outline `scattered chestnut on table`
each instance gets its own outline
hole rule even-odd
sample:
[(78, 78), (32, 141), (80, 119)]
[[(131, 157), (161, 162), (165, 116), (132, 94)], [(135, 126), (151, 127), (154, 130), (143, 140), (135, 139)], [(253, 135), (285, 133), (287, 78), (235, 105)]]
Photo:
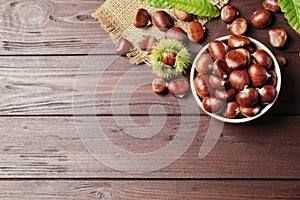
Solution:
[(283, 29), (278, 28), (276, 29), (270, 30), (268, 31), (269, 39), (270, 44), (274, 47), (278, 47), (276, 48), (283, 47), (285, 45), (287, 38), (287, 34), (285, 30)]
[(186, 95), (189, 90), (190, 86), (189, 81), (188, 83), (187, 79), (183, 78), (178, 78), (180, 79), (173, 80), (169, 82), (168, 86), (167, 86), (170, 93), (177, 97), (182, 98)]
[(175, 39), (182, 42), (186, 40), (187, 38), (187, 34), (182, 28), (175, 26), (177, 27), (172, 27), (168, 30), (167, 31), (165, 34), (165, 38), (168, 39)]
[(189, 40), (193, 42), (201, 42), (203, 39), (205, 34), (205, 30), (200, 22), (196, 21), (192, 21), (188, 23), (187, 32)]
[(224, 6), (221, 11), (221, 20), (225, 22), (226, 23), (231, 23), (239, 14), (238, 12), (232, 5), (228, 4)]
[(149, 35), (142, 35), (139, 41), (139, 46), (142, 51), (146, 51), (151, 52), (153, 48), (157, 43), (157, 41), (153, 36)]
[(238, 18), (234, 20), (228, 27), (230, 31), (233, 35), (244, 35), (246, 32), (248, 28), (248, 24), (246, 19), (244, 18)]
[(284, 56), (280, 55), (276, 55), (275, 57), (279, 65), (280, 69), (284, 68), (286, 66), (287, 62), (286, 58)]
[(184, 11), (174, 8), (174, 14), (177, 19), (184, 21), (189, 21), (191, 19), (192, 15)]
[(263, 0), (263, 6), (264, 8), (273, 12), (280, 12), (281, 10), (278, 4), (278, 0)]
[(167, 84), (165, 80), (163, 78), (157, 77), (158, 78), (154, 78), (152, 82), (152, 88), (155, 93), (160, 93), (158, 94), (164, 93), (167, 89)]
[(159, 10), (153, 15), (152, 20), (154, 25), (161, 31), (166, 32), (169, 28), (173, 27), (174, 23), (174, 22), (171, 16), (166, 12), (162, 10)]
[(271, 23), (272, 19), (272, 15), (270, 11), (263, 8), (254, 12), (251, 17), (251, 22), (254, 27), (257, 28), (262, 29), (260, 28), (265, 28)]
[(142, 28), (148, 26), (150, 23), (150, 18), (151, 18), (147, 10), (143, 9), (144, 8), (139, 8), (135, 13), (133, 17), (133, 22), (134, 26), (138, 28)]
[(131, 48), (131, 45), (129, 41), (128, 40), (124, 38), (120, 38), (117, 42), (115, 51), (120, 55), (123, 55), (129, 52)]

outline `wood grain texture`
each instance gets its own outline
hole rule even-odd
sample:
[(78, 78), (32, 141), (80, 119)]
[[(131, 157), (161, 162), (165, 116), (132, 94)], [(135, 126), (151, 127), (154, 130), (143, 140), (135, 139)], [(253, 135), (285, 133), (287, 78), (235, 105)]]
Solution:
[(13, 180), (9, 181), (0, 181), (0, 198), (4, 200), (9, 199), (90, 199), (110, 200), (114, 199), (123, 200), (128, 200), (153, 199), (158, 200), (181, 199), (269, 199), (300, 199), (300, 185), (299, 181), (238, 181), (233, 180), (225, 181), (209, 181), (205, 180), (201, 181), (161, 181), (157, 180), (143, 181), (135, 181), (125, 180), (109, 181), (93, 180), (89, 181), (83, 180), (74, 181), (62, 180), (46, 180), (18, 181)]
[[(112, 115), (112, 105), (119, 109), (113, 114), (148, 114), (151, 106), (156, 105), (162, 105), (168, 114), (173, 115), (181, 114), (181, 107), (187, 108), (190, 114), (204, 114), (199, 109), (191, 94), (181, 101), (170, 95), (158, 95), (153, 93), (151, 85), (152, 80), (155, 76), (152, 73), (150, 67), (146, 65), (136, 66), (129, 64), (127, 58), (112, 56), (102, 56), (58, 56), (54, 57), (42, 56), (35, 57), (29, 56), (5, 56), (0, 59), (0, 78), (1, 84), (0, 89), (1, 93), (0, 100), (0, 115), (60, 115), (62, 114), (71, 115), (76, 112), (81, 108), (81, 114), (88, 114)], [(281, 114), (285, 115), (292, 114), (300, 114), (300, 109), (299, 104), (300, 98), (298, 87), (300, 80), (297, 75), (300, 71), (297, 65), (297, 59), (292, 59), (282, 76), (283, 82), (280, 96), (269, 114)], [(81, 90), (76, 89), (76, 83), (80, 86)], [(141, 80), (146, 82), (145, 84), (137, 83)], [(124, 108), (129, 105), (129, 111)], [(90, 112), (95, 107), (97, 111)], [(293, 98), (289, 97), (293, 94)]]
[[(261, 121), (256, 121), (246, 125), (239, 125), (225, 124), (217, 143), (209, 154), (204, 159), (199, 159), (198, 154), (207, 132), (210, 119), (206, 117), (201, 117), (198, 127), (195, 123), (196, 117), (184, 116), (191, 123), (180, 124), (181, 118), (174, 116), (168, 116), (161, 130), (155, 135), (147, 139), (137, 138), (129, 135), (134, 131), (138, 132), (142, 126), (147, 126), (149, 122), (149, 117), (132, 117), (137, 126), (116, 125), (114, 117), (99, 117), (98, 122), (104, 133), (112, 143), (129, 152), (147, 153), (163, 147), (176, 139), (186, 144), (185, 137), (177, 137), (179, 125), (198, 129), (196, 137), (186, 152), (175, 162), (167, 167), (148, 173), (138, 173), (139, 167), (145, 165), (145, 162), (138, 163), (132, 168), (128, 167), (128, 171), (137, 173), (129, 173), (117, 171), (100, 163), (87, 151), (80, 139), (84, 133), (94, 129), (93, 117), (88, 117), (85, 123), (72, 117), (0, 117), (0, 130), (1, 134), (0, 141), (0, 178), (121, 178), (240, 178), (300, 178), (300, 172), (299, 168), (300, 158), (299, 154), (300, 148), (299, 127), (299, 116), (265, 118)], [(105, 158), (118, 163), (117, 155), (108, 153)], [(93, 134), (84, 136), (85, 139), (96, 140), (99, 136)], [(152, 123), (149, 129), (155, 129), (161, 123)], [(158, 156), (157, 162), (162, 162), (168, 157)], [(85, 129), (78, 129), (83, 132), (77, 133), (75, 125)], [(129, 120), (126, 116), (122, 116), (118, 119)], [(156, 116), (157, 121), (161, 121), (162, 117)], [(186, 134), (191, 134), (187, 129)]]
[[(77, 0), (69, 0), (65, 1), (55, 0), (41, 0), (37, 1), (23, 0), (1, 0), (0, 30), (1, 39), (0, 50), (0, 55), (41, 54), (88, 54), (101, 41), (110, 38), (100, 26), (98, 22), (91, 17), (91, 13), (95, 11), (104, 1), (92, 0), (87, 0), (83, 1)], [(108, 47), (103, 53), (111, 53)]]

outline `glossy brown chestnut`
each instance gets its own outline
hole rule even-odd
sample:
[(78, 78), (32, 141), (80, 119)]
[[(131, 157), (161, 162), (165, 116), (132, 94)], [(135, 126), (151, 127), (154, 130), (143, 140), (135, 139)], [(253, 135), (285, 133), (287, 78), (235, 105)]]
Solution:
[(269, 30), (268, 32), (269, 40), (270, 44), (274, 47), (278, 47), (276, 48), (283, 47), (285, 45), (287, 38), (287, 34), (285, 30), (283, 29), (278, 28), (278, 29)]
[(263, 0), (263, 7), (268, 10), (275, 12), (280, 12), (281, 10), (278, 4), (278, 0)]
[(236, 96), (236, 102), (240, 105), (246, 107), (250, 107), (254, 105), (258, 102), (259, 93), (258, 92), (255, 88), (251, 88), (245, 87), (243, 90), (238, 92)]
[(142, 35), (139, 41), (139, 46), (142, 51), (146, 51), (151, 52), (153, 48), (157, 43), (157, 41), (153, 36), (149, 35)]
[(235, 100), (236, 94), (237, 94), (237, 90), (233, 88), (230, 88), (226, 90), (222, 89), (217, 89), (215, 92), (215, 97), (220, 99), (224, 101), (231, 101)]
[(209, 83), (209, 76), (205, 75), (198, 74), (194, 80), (194, 83), (195, 89), (198, 95), (202, 98), (209, 96), (212, 96), (214, 93), (213, 89)]
[(232, 87), (238, 90), (243, 90), (245, 86), (250, 86), (250, 78), (246, 70), (234, 70), (230, 73), (229, 77), (229, 81)]
[(162, 10), (157, 11), (153, 16), (152, 19), (153, 23), (160, 31), (164, 31), (165, 32), (174, 25), (174, 22), (171, 16), (166, 12)]
[(191, 42), (200, 42), (202, 41), (204, 37), (205, 31), (202, 25), (203, 24), (201, 24), (197, 21), (192, 21), (188, 23), (187, 31), (188, 37)]
[(228, 40), (228, 46), (231, 48), (235, 48), (244, 47), (250, 44), (250, 40), (249, 38), (245, 36), (231, 35)]
[(227, 102), (226, 107), (224, 112), (224, 116), (225, 118), (229, 118), (231, 119), (235, 117), (240, 113), (240, 109), (239, 108), (240, 106), (234, 101), (230, 102)]
[(188, 13), (178, 9), (174, 8), (174, 14), (177, 19), (184, 21), (189, 21), (191, 19), (192, 15)]
[(158, 78), (154, 78), (152, 82), (152, 88), (155, 93), (164, 93), (167, 89), (167, 84), (166, 82), (163, 78), (157, 77)]
[(240, 106), (240, 112), (243, 116), (248, 117), (252, 117), (256, 115), (260, 112), (260, 107), (259, 105), (255, 105), (251, 107), (248, 107)]
[(224, 105), (223, 101), (214, 97), (205, 97), (202, 101), (203, 108), (208, 112), (213, 113), (219, 113), (217, 112), (221, 111), (224, 106)]
[(235, 49), (227, 52), (225, 56), (225, 60), (229, 68), (234, 69), (242, 69), (246, 67), (247, 67), (249, 61), (248, 55), (243, 52), (239, 50)]
[(228, 67), (228, 66), (225, 60), (223, 59), (217, 59), (213, 64), (212, 69), (214, 74), (222, 78), (223, 79), (228, 79), (230, 72), (231, 74), (232, 69)]
[(152, 23), (150, 23), (150, 18), (151, 18), (147, 10), (146, 10), (142, 8), (138, 9), (135, 13), (133, 17), (133, 23), (135, 27), (140, 28), (148, 26), (148, 25)]
[(130, 43), (127, 39), (123, 38), (122, 38), (118, 40), (116, 46), (116, 50), (115, 48), (116, 53), (120, 54), (118, 55), (123, 55), (129, 52), (131, 48), (131, 44)]
[(271, 75), (267, 72), (266, 68), (260, 66), (256, 64), (252, 64), (248, 69), (248, 73), (250, 77), (252, 85), (256, 87), (258, 87), (263, 86)]
[(218, 40), (214, 40), (209, 43), (208, 48), (209, 53), (214, 60), (220, 59), (224, 58), (225, 55), (228, 50), (229, 49), (227, 45), (222, 42)]
[(277, 75), (275, 71), (273, 70), (269, 70), (269, 72), (268, 72), (271, 76), (268, 80), (266, 84), (271, 85), (273, 85), (275, 87), (277, 84)]
[(251, 55), (249, 51), (247, 49), (243, 48), (237, 48), (236, 51), (238, 51), (242, 53), (247, 59), (247, 62), (246, 67), (248, 67), (250, 65), (251, 61)]
[(287, 62), (287, 61), (285, 57), (281, 55), (279, 55), (275, 56), (275, 57), (279, 65), (280, 69), (282, 69), (286, 66)]
[(229, 26), (229, 29), (232, 34), (237, 35), (242, 35), (246, 33), (248, 26), (247, 20), (244, 18), (239, 18), (235, 19)]
[(271, 57), (266, 51), (262, 49), (259, 49), (255, 51), (252, 55), (254, 59), (255, 63), (263, 67), (268, 68), (272, 65), (273, 62)]
[(219, 77), (214, 75), (210, 75), (209, 80), (209, 84), (215, 89), (225, 89), (225, 88), (228, 84), (228, 80), (223, 80), (223, 79)]
[(260, 96), (260, 100), (262, 104), (268, 104), (272, 103), (275, 99), (277, 95), (277, 91), (274, 86), (270, 85), (267, 85), (259, 89), (258, 90)]
[(202, 74), (206, 74), (210, 72), (212, 68), (213, 64), (213, 61), (210, 55), (208, 54), (202, 54), (202, 56), (201, 54), (197, 60), (196, 60), (195, 64), (195, 68), (198, 73)]
[(239, 14), (235, 8), (231, 5), (228, 4), (224, 6), (221, 11), (221, 20), (225, 22), (226, 23), (231, 23)]
[(176, 52), (165, 52), (162, 56), (161, 61), (165, 64), (172, 67), (174, 66), (176, 62), (176, 58), (177, 54)]
[(187, 93), (189, 89), (190, 86), (188, 81), (184, 78), (180, 78), (180, 79), (173, 80), (169, 82), (168, 87), (169, 92), (175, 96), (180, 98), (184, 97)]
[(187, 39), (187, 35), (185, 31), (182, 28), (178, 27), (172, 27), (165, 33), (165, 37), (168, 39), (175, 39), (182, 42), (186, 40)]
[(260, 9), (254, 12), (251, 17), (251, 21), (252, 25), (256, 28), (264, 28), (266, 27), (271, 23), (272, 19), (272, 15), (270, 11), (263, 8), (264, 9)]

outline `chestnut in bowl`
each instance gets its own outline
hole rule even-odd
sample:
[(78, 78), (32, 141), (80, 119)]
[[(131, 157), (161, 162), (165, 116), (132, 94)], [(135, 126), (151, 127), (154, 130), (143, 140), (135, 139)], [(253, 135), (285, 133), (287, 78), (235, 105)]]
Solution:
[[(281, 86), (281, 74), (279, 65), (275, 57), (269, 49), (265, 45), (258, 41), (250, 37), (249, 38), (252, 46), (257, 50), (263, 50), (271, 57), (272, 61), (272, 65), (270, 69), (266, 68), (264, 69), (271, 73), (275, 73), (275, 76), (269, 76), (269, 79), (267, 81), (263, 80), (264, 84), (257, 86), (253, 86), (252, 79), (248, 86), (252, 91), (257, 90), (253, 93), (257, 94), (260, 91), (267, 91), (265, 88), (266, 83), (270, 85), (270, 82), (274, 82), (274, 88), (272, 88), (272, 95), (277, 95), (264, 103), (260, 99), (260, 95), (257, 100), (258, 101), (250, 104), (241, 105), (236, 101), (237, 97), (238, 90), (234, 89), (231, 85), (224, 85), (224, 89), (220, 88), (214, 90), (217, 92), (211, 92), (209, 96), (200, 96), (197, 92), (197, 88), (199, 85), (196, 86), (194, 81), (197, 76), (200, 76), (196, 69), (199, 57), (200, 59), (203, 54), (209, 55), (209, 44), (205, 45), (199, 52), (195, 58), (191, 68), (190, 79), (190, 83), (191, 91), (196, 102), (203, 111), (209, 116), (218, 120), (229, 123), (242, 123), (251, 121), (258, 118), (266, 113), (274, 104), (279, 94)], [(207, 107), (208, 99), (214, 99), (214, 102), (217, 102), (220, 109), (214, 110), (214, 112), (208, 112), (210, 111)], [(229, 90), (235, 91), (230, 94), (230, 99), (219, 97), (224, 96), (221, 91), (231, 91)], [(230, 36), (223, 36), (212, 41), (218, 40), (227, 44)], [(244, 70), (248, 73), (248, 69), (254, 61), (253, 58), (250, 64), (243, 69), (234, 69), (231, 73), (236, 70)], [(253, 114), (245, 113), (245, 112), (258, 107)], [(208, 77), (215, 73), (211, 70), (204, 75)], [(230, 77), (223, 77), (224, 80), (228, 80)], [(251, 72), (252, 78), (256, 74)], [(220, 102), (224, 102), (222, 106), (219, 106)], [(272, 81), (273, 77), (275, 77), (276, 81)], [(216, 60), (212, 58), (214, 62)], [(207, 87), (211, 87), (209, 84)], [(204, 102), (202, 101), (206, 98)], [(235, 103), (228, 103), (233, 102)]]

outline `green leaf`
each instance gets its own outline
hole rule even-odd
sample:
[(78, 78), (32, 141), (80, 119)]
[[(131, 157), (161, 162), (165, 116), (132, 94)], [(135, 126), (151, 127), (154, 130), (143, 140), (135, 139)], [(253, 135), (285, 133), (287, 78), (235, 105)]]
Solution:
[(287, 19), (290, 26), (299, 33), (300, 33), (300, 1), (298, 0), (278, 0), (278, 5), (279, 5), (281, 9), (284, 14), (285, 18)]
[(221, 14), (220, 13), (217, 7), (216, 7), (207, 1), (205, 0), (184, 0), (186, 1), (178, 0), (167, 0), (168, 3), (173, 7), (180, 10), (193, 14), (198, 16), (209, 17), (217, 17)]
[(169, 8), (171, 7), (169, 3), (168, 5), (168, 2), (164, 0), (139, 0), (142, 2), (149, 5), (160, 8)]

